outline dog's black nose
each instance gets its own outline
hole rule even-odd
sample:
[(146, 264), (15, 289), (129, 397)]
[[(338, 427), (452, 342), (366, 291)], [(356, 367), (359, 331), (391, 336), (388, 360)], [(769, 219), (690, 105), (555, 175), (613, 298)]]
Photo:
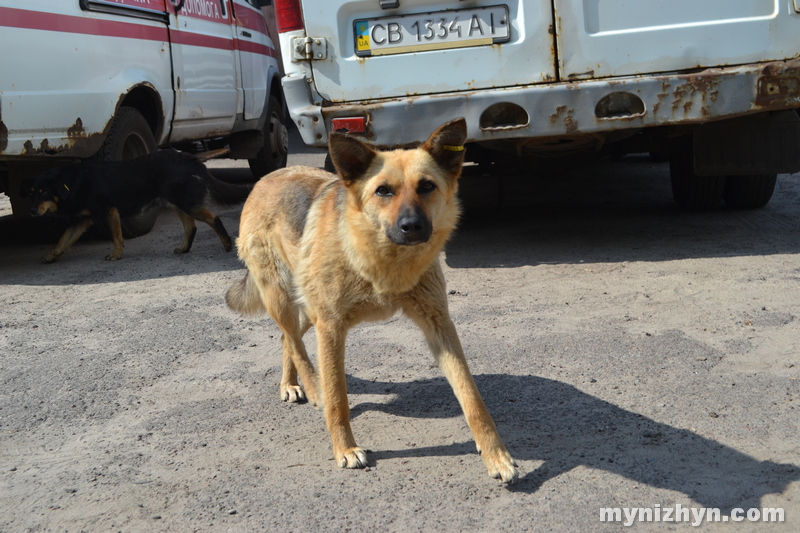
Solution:
[(423, 231), (424, 225), (424, 220), (418, 217), (408, 217), (398, 221), (398, 225), (400, 229), (404, 234), (409, 235), (415, 235)]
[(432, 228), (429, 220), (421, 210), (410, 210), (400, 214), (396, 221), (393, 231), (390, 232), (389, 237), (395, 244), (408, 245), (420, 244), (428, 241), (432, 232)]

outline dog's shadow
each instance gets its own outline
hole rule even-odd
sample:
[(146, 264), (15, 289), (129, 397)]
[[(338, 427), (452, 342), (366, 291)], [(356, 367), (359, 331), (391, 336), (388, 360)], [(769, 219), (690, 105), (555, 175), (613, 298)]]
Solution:
[[(531, 493), (536, 491), (547, 481), (580, 465), (614, 473), (639, 483), (683, 493), (703, 506), (723, 509), (759, 507), (761, 498), (766, 494), (782, 492), (790, 483), (800, 479), (800, 467), (759, 460), (688, 430), (670, 426), (616, 406), (558, 381), (531, 376), (477, 375), (475, 379), (512, 455), (519, 460), (545, 461), (539, 467), (525, 475), (512, 489)], [(394, 397), (387, 403), (358, 403), (351, 410), (352, 418), (368, 411), (380, 411), (399, 416), (441, 418), (462, 415), (448, 383), (442, 378), (402, 383), (372, 382), (348, 376), (348, 388), (355, 401), (358, 394), (389, 394)], [(442, 455), (459, 455), (476, 452), (472, 441), (453, 444), (391, 451), (374, 451), (373, 456), (378, 460), (396, 457)]]

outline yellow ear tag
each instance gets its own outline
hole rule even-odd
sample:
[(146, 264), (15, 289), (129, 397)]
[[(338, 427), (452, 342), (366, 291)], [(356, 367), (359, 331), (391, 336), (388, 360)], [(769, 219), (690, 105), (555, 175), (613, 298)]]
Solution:
[(459, 152), (464, 150), (464, 146), (444, 145), (443, 144), (442, 149), (450, 151)]

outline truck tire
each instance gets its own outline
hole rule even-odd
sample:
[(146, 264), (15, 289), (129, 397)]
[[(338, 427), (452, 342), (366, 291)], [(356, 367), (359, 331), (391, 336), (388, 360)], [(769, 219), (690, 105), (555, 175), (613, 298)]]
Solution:
[(757, 208), (765, 206), (770, 200), (773, 194), (777, 179), (777, 174), (757, 174), (759, 175), (729, 176), (728, 175), (723, 198), (727, 206), (734, 208)]
[[(99, 151), (95, 154), (94, 159), (105, 160), (130, 160), (154, 152), (158, 149), (154, 135), (142, 114), (136, 108), (122, 106), (117, 113), (107, 136)], [(123, 238), (134, 238), (150, 232), (155, 224), (158, 214), (158, 208), (152, 208), (139, 215), (122, 219)]]
[(674, 146), (670, 153), (670, 173), (673, 197), (676, 203), (683, 209), (694, 211), (701, 211), (714, 209), (720, 206), (725, 190), (726, 176), (698, 176), (694, 171), (692, 139), (688, 137)]
[(270, 94), (267, 111), (268, 115), (264, 128), (264, 144), (254, 159), (248, 159), (249, 166), (255, 178), (259, 178), (273, 171), (286, 166), (288, 153), (288, 135), (286, 124), (285, 112), (279, 98)]

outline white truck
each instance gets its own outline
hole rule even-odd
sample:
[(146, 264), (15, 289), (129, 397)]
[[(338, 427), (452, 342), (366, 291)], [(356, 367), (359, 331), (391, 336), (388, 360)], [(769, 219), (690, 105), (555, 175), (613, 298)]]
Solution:
[(674, 199), (686, 209), (709, 209), (725, 203), (735, 207), (763, 207), (772, 196), (777, 174), (800, 171), (800, 26), (800, 0), (275, 0), (285, 77), (282, 82), (289, 112), (307, 144), (324, 147), (330, 131), (345, 131), (389, 148), (419, 142), (435, 127), (460, 115), (467, 118), (470, 144), (467, 158), (489, 163), (510, 157), (567, 155), (585, 151), (640, 151), (669, 155)]
[[(0, 189), (11, 197), (13, 212), (24, 211), (18, 191), (22, 180), (51, 166), (85, 158), (128, 159), (168, 146), (195, 152), (209, 152), (247, 160), (257, 177), (286, 164), (287, 138), (278, 56), (262, 8), (272, 2), (259, 0), (0, 0), (0, 131)], [(133, 235), (149, 231), (156, 213), (126, 222), (126, 233)]]

